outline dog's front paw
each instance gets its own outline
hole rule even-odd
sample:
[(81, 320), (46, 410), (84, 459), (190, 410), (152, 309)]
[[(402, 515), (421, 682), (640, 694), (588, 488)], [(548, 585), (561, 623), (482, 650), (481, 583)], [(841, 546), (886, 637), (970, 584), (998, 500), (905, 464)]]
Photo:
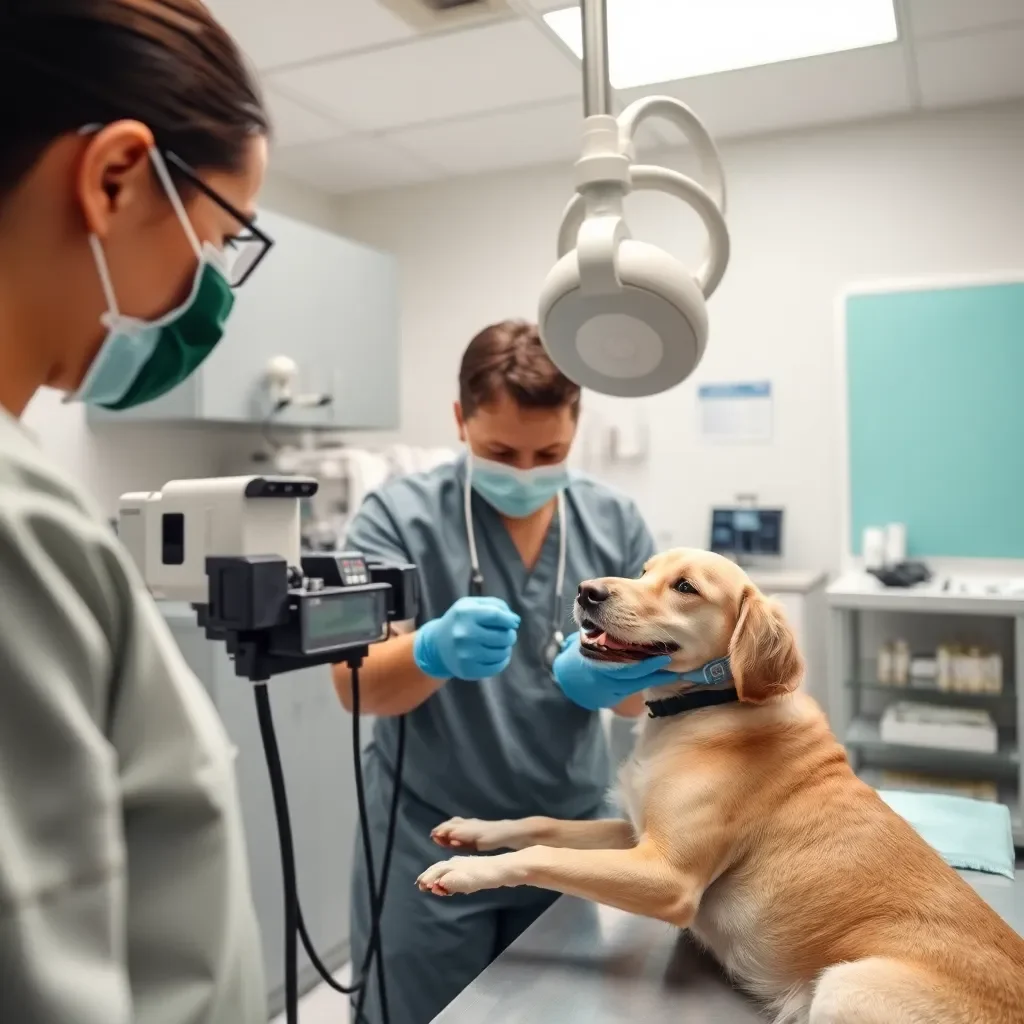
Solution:
[(494, 857), (455, 857), (435, 864), (420, 875), (416, 882), (421, 891), (432, 893), (439, 896), (447, 896), (457, 894), (467, 894), (508, 885), (519, 884), (507, 854)]
[(484, 852), (503, 848), (508, 845), (508, 840), (506, 823), (499, 821), (488, 821), (455, 817), (436, 827), (431, 834), (432, 841), (444, 848), (474, 850)]

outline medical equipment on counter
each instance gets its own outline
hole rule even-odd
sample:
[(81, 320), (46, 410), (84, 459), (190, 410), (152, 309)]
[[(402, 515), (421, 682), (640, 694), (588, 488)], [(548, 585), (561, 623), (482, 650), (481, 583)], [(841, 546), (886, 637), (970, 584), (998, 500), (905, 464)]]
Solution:
[[(559, 536), (558, 559), (553, 597), (551, 635), (544, 651), (544, 661), (549, 671), (553, 671), (554, 662), (561, 652), (565, 639), (561, 626), (562, 611), (564, 606), (564, 587), (567, 559), (567, 541), (565, 495), (563, 490), (557, 496), (557, 513)], [(472, 514), (472, 457), (467, 462), (466, 480), (464, 487), (464, 507), (467, 541), (470, 556), (471, 572), (468, 593), (472, 598), (485, 596), (484, 590), (485, 582), (480, 567)]]
[[(538, 318), (542, 339), (553, 361), (569, 378), (584, 387), (614, 396), (639, 397), (660, 393), (684, 381), (698, 365), (707, 346), (708, 322), (705, 300), (717, 289), (728, 264), (730, 241), (725, 218), (725, 186), (718, 152), (709, 134), (691, 109), (675, 98), (656, 96), (639, 99), (614, 118), (608, 63), (606, 0), (582, 0), (584, 51), (583, 60), (585, 116), (583, 152), (576, 165), (576, 194), (565, 209), (558, 239), (558, 261), (543, 285)], [(710, 237), (704, 262), (695, 275), (661, 248), (631, 238), (624, 214), (624, 197), (634, 190), (662, 191), (679, 198), (699, 214)], [(642, 122), (657, 116), (673, 122), (692, 144), (708, 186), (669, 168), (636, 164), (634, 138)]]
[(301, 502), (301, 533), (303, 550), (332, 551), (343, 545), (350, 522), (368, 494), (379, 489), (392, 480), (417, 472), (427, 472), (442, 464), (457, 460), (458, 452), (447, 447), (425, 448), (396, 444), (373, 450), (348, 446), (337, 439), (305, 432), (295, 444), (282, 445), (269, 456), (260, 452), (255, 461), (261, 468), (269, 463), (277, 475), (313, 477), (319, 485), (315, 493)]
[(298, 392), (299, 367), (295, 360), (288, 356), (280, 355), (269, 360), (265, 373), (264, 382), (268, 395), (271, 408), (270, 416), (276, 415), (288, 408), (318, 408), (332, 404), (333, 396), (326, 392)]
[(924, 563), (915, 561), (907, 561), (897, 565), (868, 569), (869, 573), (875, 577), (885, 586), (891, 588), (910, 588), (930, 581), (932, 577), (931, 571)]
[[(404, 751), (404, 720), (400, 725), (400, 738), (387, 838), (378, 886), (368, 828), (362, 774), (358, 672), (371, 644), (388, 638), (390, 622), (416, 618), (419, 604), (419, 582), (415, 567), (371, 562), (357, 552), (302, 555), (300, 548), (300, 501), (316, 494), (317, 482), (308, 478), (252, 476), (169, 482), (161, 492), (125, 494), (119, 506), (119, 534), (156, 596), (191, 602), (208, 639), (224, 641), (238, 675), (253, 682), (279, 833), (285, 896), (286, 1010), (288, 1024), (298, 1022), (297, 942), (300, 938), (312, 963), (330, 987), (346, 995), (357, 993), (356, 1022), (361, 1020), (371, 971), (376, 968), (384, 1020), (388, 1020), (379, 926), (393, 846)], [(351, 989), (338, 984), (318, 957), (308, 933), (299, 901), (286, 789), (266, 683), (276, 675), (311, 666), (345, 662), (351, 670), (353, 695), (353, 745), (359, 818), (368, 873), (373, 924), (366, 959)]]

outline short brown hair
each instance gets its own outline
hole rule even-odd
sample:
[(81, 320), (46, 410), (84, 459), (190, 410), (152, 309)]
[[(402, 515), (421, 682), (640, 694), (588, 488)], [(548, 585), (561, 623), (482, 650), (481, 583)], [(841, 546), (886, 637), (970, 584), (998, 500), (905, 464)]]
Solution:
[(526, 408), (553, 409), (570, 405), (575, 415), (579, 410), (581, 389), (557, 368), (545, 350), (536, 325), (521, 321), (508, 320), (484, 328), (470, 342), (462, 358), (459, 376), (459, 396), (464, 417), (472, 416), (479, 407), (493, 402), (505, 392), (519, 405)]

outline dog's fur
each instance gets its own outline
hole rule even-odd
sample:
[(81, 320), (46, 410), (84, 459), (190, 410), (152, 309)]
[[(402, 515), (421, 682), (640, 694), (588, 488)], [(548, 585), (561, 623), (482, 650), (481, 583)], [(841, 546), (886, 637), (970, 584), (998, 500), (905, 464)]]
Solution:
[[(443, 896), (502, 886), (533, 885), (585, 898), (692, 930), (739, 983), (769, 1005), (778, 1021), (818, 1024), (1020, 1024), (1024, 1019), (1024, 942), (875, 792), (856, 778), (817, 704), (798, 689), (804, 669), (791, 632), (779, 609), (730, 561), (703, 552), (678, 550), (653, 558), (642, 578), (597, 580), (611, 592), (599, 609), (577, 607), (577, 616), (629, 643), (667, 642), (678, 647), (671, 667), (685, 672), (728, 653), (740, 702), (642, 722), (634, 755), (620, 773), (620, 795), (632, 821), (563, 822), (540, 818), (495, 822), (455, 819), (436, 828), (434, 841), (452, 849), (513, 851), (488, 857), (457, 856), (432, 866), (419, 879), (420, 888)], [(685, 578), (699, 593), (680, 593), (675, 587)]]

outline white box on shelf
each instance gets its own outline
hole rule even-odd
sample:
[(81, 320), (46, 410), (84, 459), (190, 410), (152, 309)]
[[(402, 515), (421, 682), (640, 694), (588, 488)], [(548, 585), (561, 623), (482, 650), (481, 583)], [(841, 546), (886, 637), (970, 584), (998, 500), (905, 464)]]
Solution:
[(998, 733), (991, 716), (983, 710), (897, 702), (887, 708), (880, 722), (880, 737), (885, 743), (919, 746), (993, 754), (998, 751)]

